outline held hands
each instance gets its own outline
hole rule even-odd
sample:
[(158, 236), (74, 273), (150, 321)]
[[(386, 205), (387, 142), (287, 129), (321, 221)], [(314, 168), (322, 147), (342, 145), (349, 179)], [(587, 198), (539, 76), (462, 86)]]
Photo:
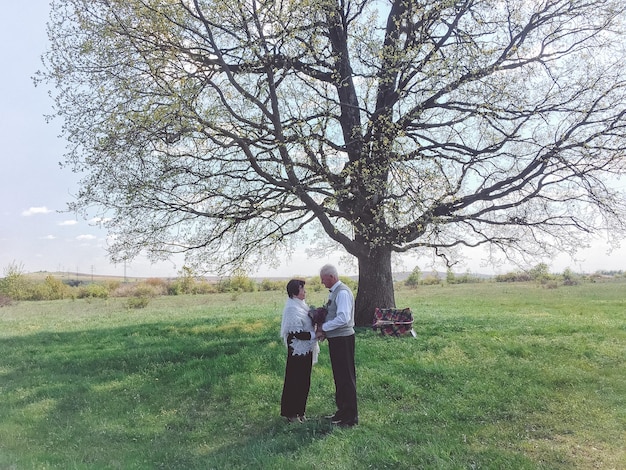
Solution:
[(325, 341), (323, 340), (327, 337), (326, 336), (324, 332), (321, 328), (322, 327), (318, 327), (317, 329), (316, 327), (316, 340), (320, 342)]

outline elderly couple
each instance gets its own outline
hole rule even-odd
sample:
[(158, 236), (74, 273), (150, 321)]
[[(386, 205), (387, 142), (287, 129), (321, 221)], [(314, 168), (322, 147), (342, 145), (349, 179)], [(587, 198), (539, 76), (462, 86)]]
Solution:
[(354, 298), (350, 289), (339, 280), (337, 269), (331, 265), (324, 265), (320, 271), (320, 278), (323, 285), (330, 291), (325, 322), (316, 331), (308, 314), (309, 308), (304, 300), (306, 295), (305, 281), (294, 279), (287, 284), (288, 299), (282, 315), (281, 333), (288, 350), (281, 404), (281, 415), (291, 422), (303, 422), (305, 418), (305, 409), (310, 387), (312, 365), (316, 362), (319, 351), (318, 342), (328, 338), (329, 352), (335, 387), (335, 399), (337, 410), (330, 418), (333, 424), (350, 428), (358, 423), (355, 361)]

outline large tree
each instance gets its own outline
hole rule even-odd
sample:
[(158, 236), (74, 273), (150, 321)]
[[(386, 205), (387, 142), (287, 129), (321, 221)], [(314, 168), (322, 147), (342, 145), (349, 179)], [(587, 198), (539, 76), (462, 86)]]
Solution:
[(613, 183), (626, 171), (624, 0), (53, 0), (49, 28), (50, 44), (39, 79), (54, 84), (55, 114), (62, 117), (69, 146), (65, 163), (84, 176), (72, 207), (79, 212), (98, 208), (114, 240), (109, 249), (114, 260), (129, 259), (145, 250), (157, 260), (179, 251), (189, 255), (188, 264), (220, 272), (288, 254), (296, 237), (320, 233), (358, 260), (357, 325), (369, 324), (374, 306), (394, 306), (391, 254), (427, 249), (451, 265), (463, 247), (488, 247), (491, 256), (515, 259), (577, 249), (588, 235), (607, 229), (618, 238), (625, 233), (625, 197)]

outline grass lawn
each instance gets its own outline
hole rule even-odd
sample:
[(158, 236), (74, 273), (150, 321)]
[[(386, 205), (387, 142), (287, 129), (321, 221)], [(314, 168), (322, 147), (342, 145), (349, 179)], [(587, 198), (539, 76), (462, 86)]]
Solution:
[[(532, 284), (487, 283), (447, 286), (427, 286), (396, 292), (398, 306), (413, 308), (417, 337), (387, 338), (365, 328), (357, 332), (357, 361), (360, 425), (351, 429), (333, 428), (323, 416), (334, 412), (334, 394), (327, 345), (323, 342), (320, 363), (314, 367), (308, 408), (309, 422), (289, 425), (278, 416), (286, 351), (278, 335), (284, 296), (282, 292), (153, 298), (146, 309), (127, 310), (125, 299), (25, 302), (0, 309), (0, 469), (334, 469), (626, 469), (626, 284), (610, 282), (546, 289)], [(322, 305), (324, 293), (309, 292), (308, 303)]]

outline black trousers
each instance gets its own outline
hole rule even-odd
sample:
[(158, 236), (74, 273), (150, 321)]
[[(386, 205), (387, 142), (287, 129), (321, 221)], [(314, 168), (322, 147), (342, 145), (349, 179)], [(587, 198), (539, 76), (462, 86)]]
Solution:
[(329, 352), (336, 392), (335, 397), (337, 409), (335, 417), (345, 423), (354, 424), (358, 422), (355, 358), (355, 335), (328, 338)]
[(302, 416), (305, 414), (307, 401), (310, 388), (312, 365), (312, 353), (296, 356), (292, 355), (293, 349), (289, 348), (286, 365), (284, 382), (281, 400), (281, 416), (289, 417)]

